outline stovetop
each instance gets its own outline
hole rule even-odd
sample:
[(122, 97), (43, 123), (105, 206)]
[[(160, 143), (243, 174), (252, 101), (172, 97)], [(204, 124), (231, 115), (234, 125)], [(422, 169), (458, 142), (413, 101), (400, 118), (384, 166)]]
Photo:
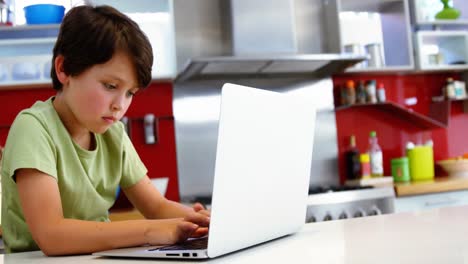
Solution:
[(347, 191), (354, 190), (358, 190), (375, 188), (372, 186), (313, 186), (309, 187), (309, 195), (314, 194), (328, 193), (335, 192)]
[[(308, 194), (310, 195), (314, 194), (333, 193), (345, 191), (357, 190), (370, 189), (375, 188), (372, 186), (310, 186), (309, 189)], [(195, 196), (185, 200), (189, 203), (199, 202), (205, 206), (210, 205), (212, 197), (210, 196)]]

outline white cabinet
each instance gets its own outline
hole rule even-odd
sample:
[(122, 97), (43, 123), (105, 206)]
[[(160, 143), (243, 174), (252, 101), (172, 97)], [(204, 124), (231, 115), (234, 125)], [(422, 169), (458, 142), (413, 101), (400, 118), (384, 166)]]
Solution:
[(60, 25), (46, 25), (44, 26), (32, 26), (0, 27), (0, 86), (13, 86), (20, 85), (51, 84), (50, 72), (53, 47), (56, 41), (56, 33)]
[(468, 2), (465, 0), (453, 0), (449, 1), (449, 5), (459, 10), (461, 14), (458, 19), (436, 19), (436, 14), (443, 9), (442, 1), (426, 0), (414, 0), (411, 7), (412, 11), (412, 20), (415, 30), (415, 51), (417, 69), (422, 70), (463, 70), (468, 69), (468, 37), (467, 33), (468, 25)]
[(454, 69), (468, 69), (468, 32), (464, 31), (418, 31), (415, 36), (416, 40), (416, 55), (418, 68), (425, 70), (434, 70), (443, 69), (447, 70)]
[[(382, 57), (382, 64), (364, 63), (348, 70), (349, 71), (388, 71), (395, 70), (397, 71), (414, 69), (413, 50), (411, 31), (409, 6), (407, 0), (324, 0), (323, 5), (325, 16), (325, 25), (327, 29), (327, 46), (329, 51), (342, 53), (351, 52), (361, 55), (367, 55), (370, 62), (374, 61), (376, 56)], [(368, 48), (366, 51), (366, 47), (372, 47), (372, 51)]]
[(413, 196), (397, 197), (395, 200), (395, 212), (405, 212), (425, 210), (445, 207), (452, 206), (468, 205), (468, 190), (464, 190), (462, 191), (458, 191), (438, 193), (433, 194), (417, 195)]
[[(0, 27), (0, 87), (21, 86), (50, 84), (50, 64), (52, 57), (52, 52), (60, 25), (27, 25), (8, 27)], [(134, 1), (116, 1), (113, 6), (125, 13), (135, 21), (145, 33), (152, 44), (154, 60), (152, 67), (152, 80), (169, 80), (176, 77), (176, 62), (174, 32), (174, 26), (171, 0), (136, 0)], [(92, 1), (93, 4), (106, 4), (101, 1)]]

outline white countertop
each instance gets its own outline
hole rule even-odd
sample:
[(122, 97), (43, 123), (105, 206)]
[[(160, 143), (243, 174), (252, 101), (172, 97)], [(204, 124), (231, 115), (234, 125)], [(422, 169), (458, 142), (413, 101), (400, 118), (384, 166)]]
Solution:
[[(395, 214), (307, 224), (299, 233), (232, 254), (207, 261), (195, 261), (194, 263), (299, 263), (420, 263), (468, 263), (468, 206), (461, 207), (449, 207), (427, 211)], [(114, 259), (98, 257), (88, 255), (64, 257), (46, 257), (39, 251), (33, 252), (4, 255), (0, 263), (13, 263), (17, 264), (30, 263), (103, 263), (148, 263), (144, 260), (132, 259)], [(189, 261), (156, 260), (151, 263), (189, 263)]]

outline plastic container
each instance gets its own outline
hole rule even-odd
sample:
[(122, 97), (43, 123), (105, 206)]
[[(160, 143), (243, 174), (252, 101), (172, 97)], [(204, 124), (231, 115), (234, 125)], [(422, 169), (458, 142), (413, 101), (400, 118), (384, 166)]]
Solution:
[(24, 11), (27, 24), (56, 24), (61, 23), (64, 15), (65, 9), (62, 5), (44, 4), (35, 4), (37, 5), (32, 5), (24, 7)]
[(434, 165), (433, 150), (432, 146), (415, 146), (414, 148), (407, 150), (407, 154), (409, 161), (410, 176), (412, 181), (417, 181), (432, 180), (434, 177)]
[(410, 181), (409, 162), (408, 158), (406, 157), (402, 157), (400, 158), (396, 158), (391, 160), (391, 165), (392, 175), (395, 182), (406, 182)]

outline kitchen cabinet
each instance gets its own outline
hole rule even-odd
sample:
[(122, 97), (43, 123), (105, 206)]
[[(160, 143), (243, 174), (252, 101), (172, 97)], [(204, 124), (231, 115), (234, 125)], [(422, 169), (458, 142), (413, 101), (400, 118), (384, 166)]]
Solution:
[(446, 207), (451, 206), (455, 206), (468, 205), (468, 190), (459, 190), (461, 191), (456, 191), (437, 193), (411, 196), (399, 197), (395, 198), (395, 210), (398, 214), (398, 212), (403, 212), (418, 211)]
[[(348, 69), (347, 72), (371, 72), (412, 71), (416, 70), (429, 71), (468, 70), (468, 65), (468, 24), (468, 1), (452, 0), (451, 5), (461, 11), (461, 16), (455, 20), (445, 20), (435, 19), (435, 15), (442, 9), (442, 2), (434, 0), (416, 0), (412, 1), (394, 0), (361, 1), (357, 0), (323, 0), (323, 7), (326, 15), (324, 23), (327, 29), (327, 51), (345, 53), (350, 52), (368, 56), (368, 63), (362, 63)], [(383, 64), (378, 66), (370, 64), (375, 53), (365, 49), (366, 45), (373, 45), (381, 50)], [(361, 29), (359, 33), (355, 32), (357, 28)]]
[(412, 21), (415, 31), (414, 37), (415, 45), (416, 67), (420, 70), (464, 70), (468, 69), (468, 35), (465, 30), (468, 29), (468, 2), (460, 0), (452, 0), (450, 5), (462, 12), (459, 18), (451, 20), (447, 19), (436, 19), (436, 14), (444, 8), (440, 1), (422, 0), (414, 0), (411, 7), (412, 13)]
[(59, 25), (45, 25), (41, 26), (28, 26), (0, 27), (0, 89), (5, 87), (32, 86), (43, 86), (50, 83), (50, 73), (52, 53), (59, 27)]
[(468, 32), (459, 30), (458, 31), (452, 30), (450, 31), (419, 31), (415, 33), (417, 67), (422, 70), (464, 70), (468, 69)]
[[(50, 84), (50, 72), (52, 52), (60, 26), (59, 24), (53, 25), (27, 25), (4, 27), (0, 27), (0, 89), (43, 87)], [(137, 0), (129, 2), (120, 1), (112, 5), (126, 14), (135, 21), (145, 33), (152, 45), (154, 58), (152, 76), (153, 80), (163, 81), (175, 78), (176, 70), (175, 45), (172, 12), (172, 1), (168, 0), (149, 1), (145, 0)], [(99, 1), (89, 1), (93, 4), (106, 4)]]
[[(325, 16), (325, 25), (327, 29), (328, 48), (330, 52), (352, 52), (361, 55), (369, 55), (368, 64), (360, 64), (355, 67), (349, 69), (348, 72), (366, 72), (399, 71), (410, 70), (414, 69), (413, 52), (413, 47), (411, 33), (409, 4), (407, 0), (324, 0), (323, 5)], [(374, 65), (370, 64), (376, 55), (382, 57), (382, 65)], [(373, 46), (378, 52), (365, 51), (364, 48), (367, 45)]]

